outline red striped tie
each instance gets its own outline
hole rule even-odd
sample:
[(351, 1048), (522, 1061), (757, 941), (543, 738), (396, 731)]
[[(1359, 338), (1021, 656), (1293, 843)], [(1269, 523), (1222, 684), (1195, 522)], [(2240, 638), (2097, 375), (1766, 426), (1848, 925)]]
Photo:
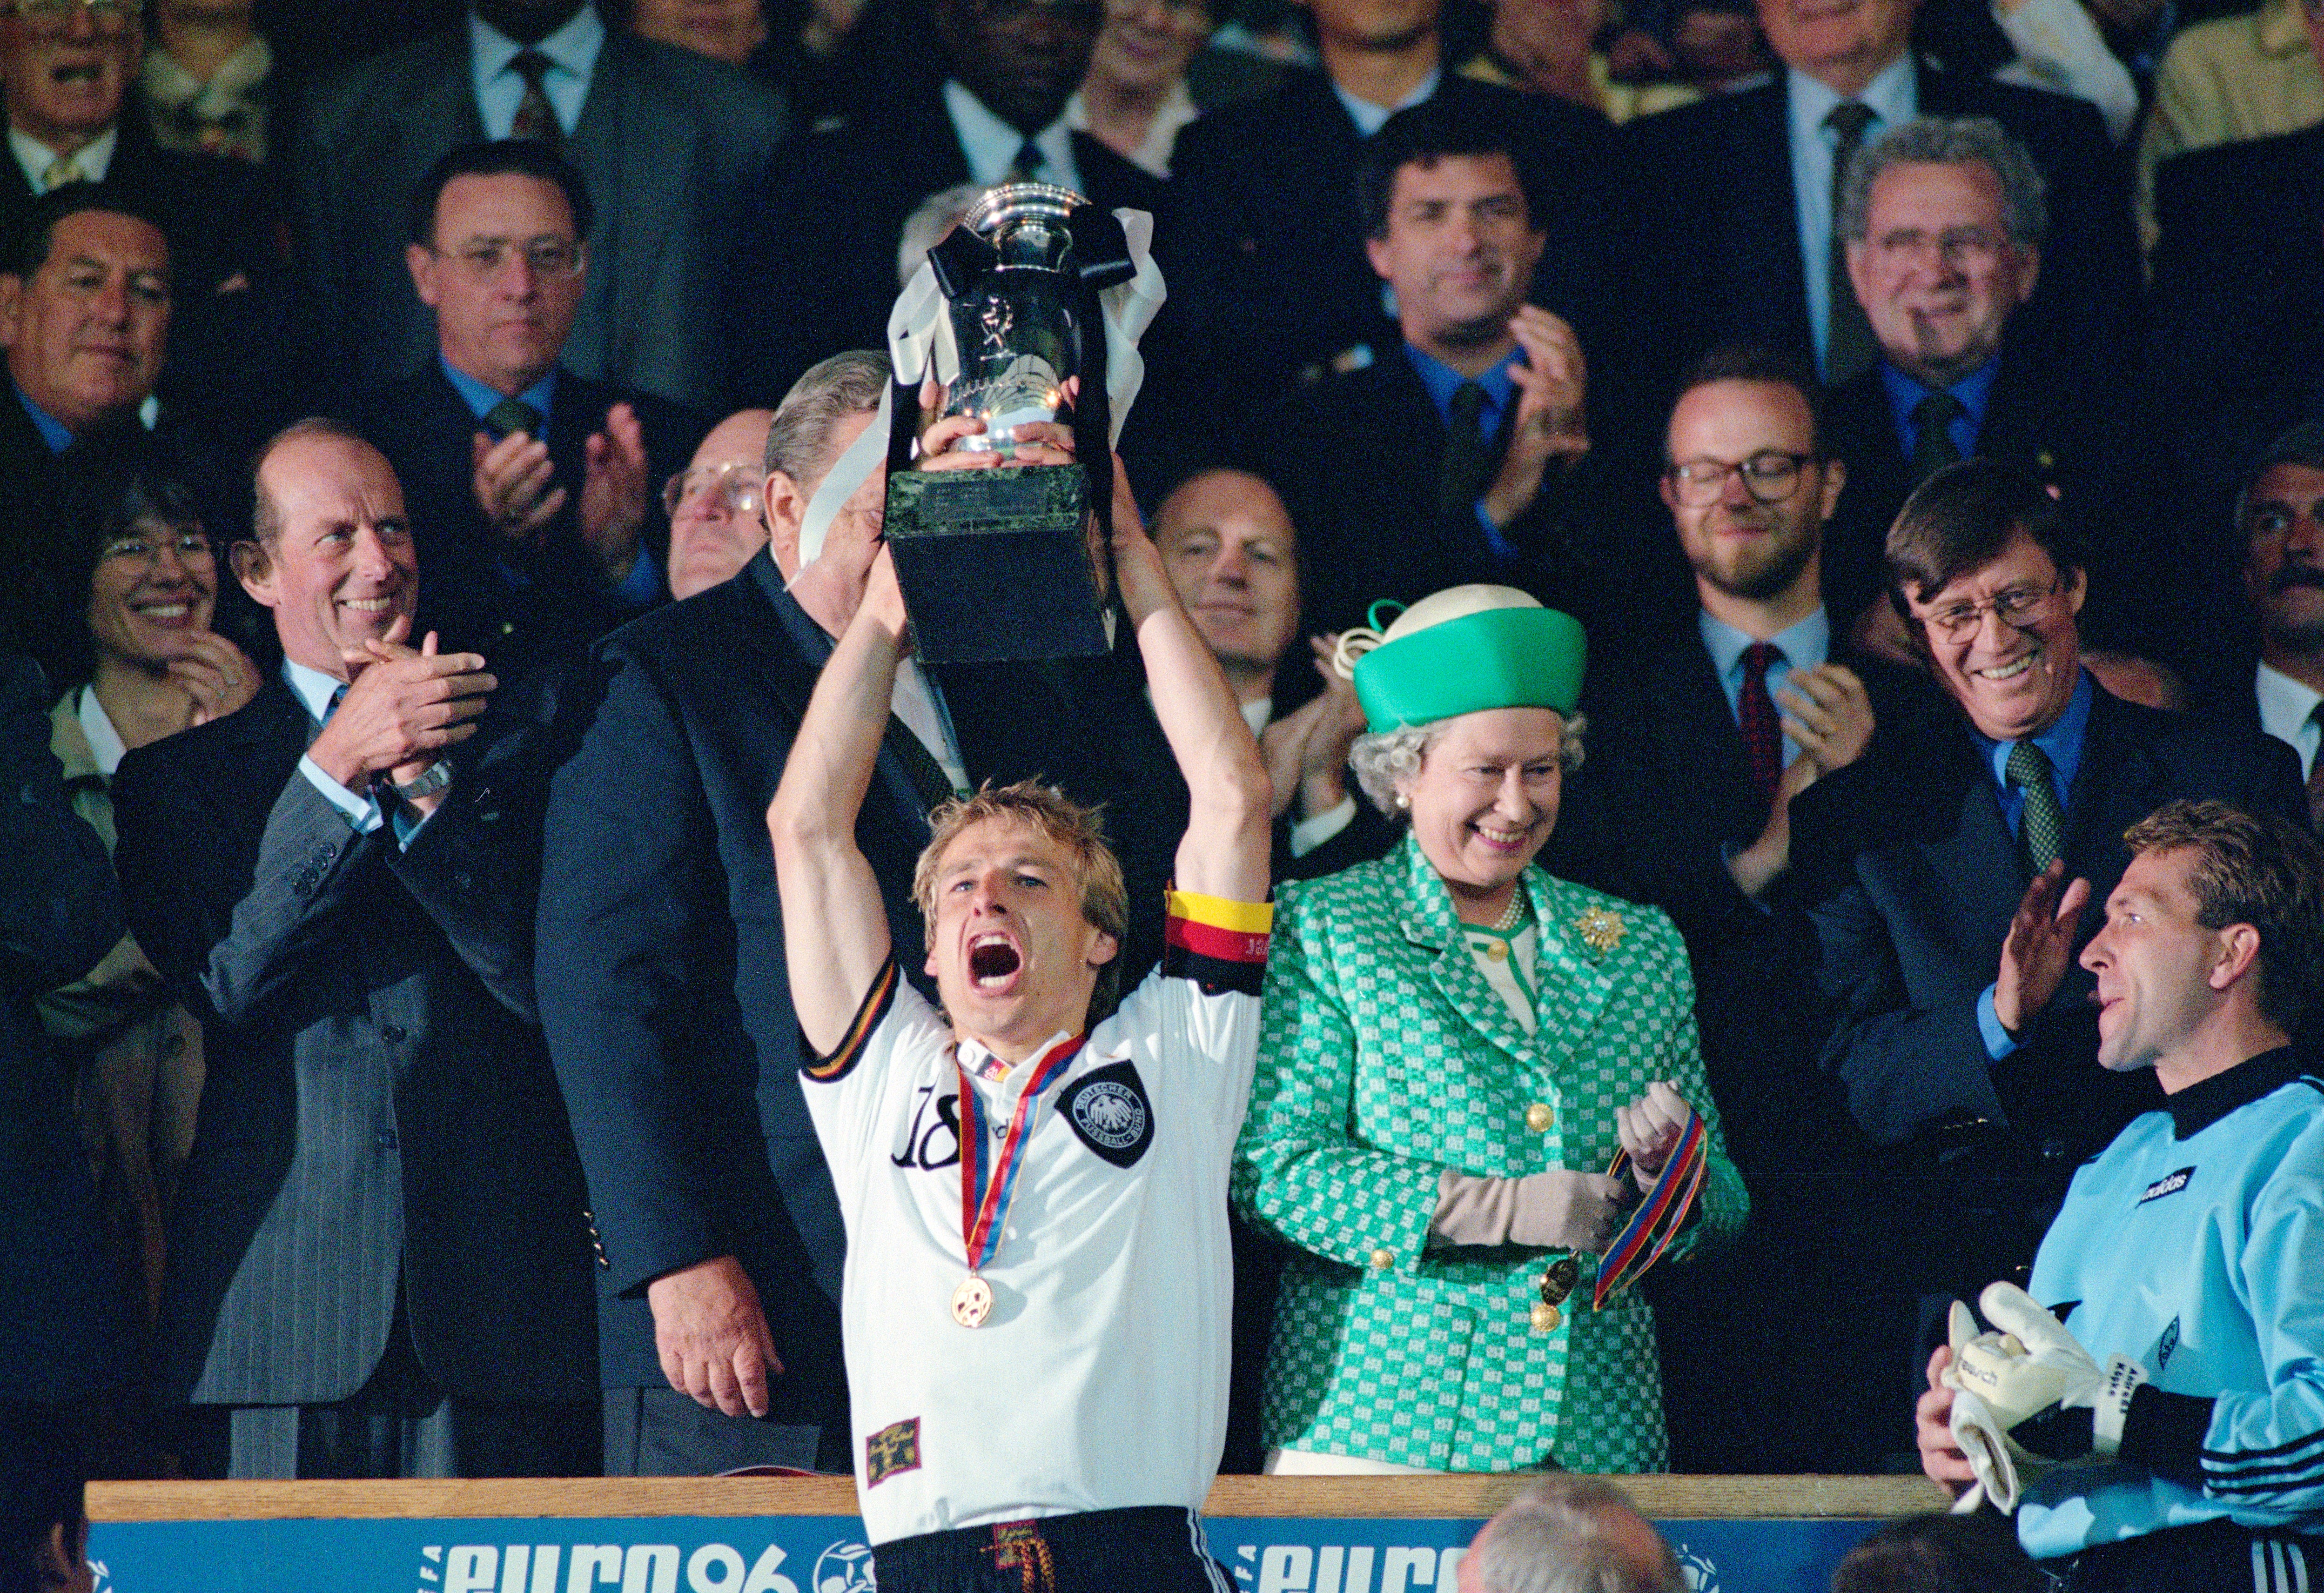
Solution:
[(1744, 674), (1738, 702), (1738, 716), (1748, 767), (1754, 784), (1763, 796), (1771, 800), (1783, 773), (1783, 738), (1778, 716), (1766, 681), (1770, 664), (1784, 655), (1770, 643), (1756, 642), (1743, 652)]

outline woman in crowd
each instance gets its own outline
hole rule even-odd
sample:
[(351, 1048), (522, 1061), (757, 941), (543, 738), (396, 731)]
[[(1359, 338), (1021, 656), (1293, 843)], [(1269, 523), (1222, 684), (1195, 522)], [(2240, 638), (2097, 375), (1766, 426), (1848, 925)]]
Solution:
[(1240, 51), (1206, 50), (1216, 23), (1213, 0), (1106, 0), (1103, 19), (1084, 78), (1064, 113), (1069, 127), (1087, 132), (1116, 152), (1158, 177), (1167, 178), (1177, 134), (1199, 114), (1266, 91), (1280, 78), (1278, 68)]
[[(211, 629), (220, 567), (187, 489), (147, 460), (126, 456), (92, 472), (82, 485), (62, 543), (60, 589), (85, 594), (86, 629), (69, 637), (59, 671), (70, 684), (51, 712), (51, 745), (78, 812), (111, 850), (115, 835), (107, 786), (125, 751), (235, 710), (249, 700), (258, 686), (255, 667), (235, 645)], [(83, 1132), (95, 1159), (109, 1229), (151, 1303), (160, 1285), (161, 1212), (189, 1145), (202, 1073), (199, 1024), (162, 993), (160, 976), (126, 935), (94, 970), (43, 999), (41, 1013), (50, 1034), (75, 1052)]]
[(1235, 1195), (1243, 1213), (1291, 1245), (1267, 1367), (1263, 1423), (1271, 1471), (1659, 1470), (1667, 1463), (1652, 1316), (1635, 1291), (1620, 1288), (1669, 1241), (1674, 1252), (1740, 1228), (1748, 1204), (1703, 1082), (1685, 951), (1665, 916), (1552, 878), (1531, 863), (1556, 820), (1563, 774), (1580, 761), (1582, 634), (1576, 622), (1510, 588), (1470, 585), (1438, 594), (1403, 614), (1380, 639), (1359, 631), (1341, 647), (1371, 730), (1352, 760), (1367, 794), (1411, 829), (1389, 856), (1315, 882), (1279, 887), (1259, 1067), (1236, 1169)]

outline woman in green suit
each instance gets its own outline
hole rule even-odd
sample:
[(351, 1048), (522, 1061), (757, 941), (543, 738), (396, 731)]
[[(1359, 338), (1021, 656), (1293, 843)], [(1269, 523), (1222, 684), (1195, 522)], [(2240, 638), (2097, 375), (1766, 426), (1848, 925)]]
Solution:
[(1580, 761), (1582, 632), (1572, 620), (1508, 587), (1466, 586), (1431, 596), (1376, 638), (1360, 631), (1341, 649), (1370, 726), (1353, 759), (1368, 795), (1411, 827), (1389, 855), (1321, 880), (1279, 887), (1259, 1063), (1235, 1170), (1234, 1198), (1243, 1214), (1291, 1246), (1268, 1355), (1263, 1421), (1270, 1471), (1660, 1470), (1667, 1461), (1653, 1316), (1627, 1285), (1592, 1304), (1603, 1257), (1609, 1286), (1634, 1277), (1666, 1243), (1672, 1256), (1740, 1229), (1748, 1198), (1724, 1148), (1698, 1051), (1691, 975), (1681, 939), (1664, 914), (1551, 878), (1531, 862), (1555, 823), (1563, 774)]

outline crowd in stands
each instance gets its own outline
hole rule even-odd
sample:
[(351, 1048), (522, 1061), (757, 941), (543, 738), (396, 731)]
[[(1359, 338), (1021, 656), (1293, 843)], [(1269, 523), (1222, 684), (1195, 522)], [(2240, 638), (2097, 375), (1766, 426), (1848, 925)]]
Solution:
[[(0, 0), (0, 1399), (43, 1407), (113, 1476), (596, 1475), (851, 1465), (840, 1314), (849, 1233), (807, 1109), (767, 812), (822, 668), (876, 588), (884, 472), (818, 492), (881, 408), (899, 264), (984, 186), (1034, 180), (1148, 214), (1167, 294), (1119, 447), (1129, 505), (1259, 744), (1277, 883), (1427, 852), (1432, 796), (1374, 741), (1333, 642), (1452, 586), (1505, 587), (1579, 621), (1579, 701), (1524, 698), (1563, 727), (1518, 760), (1549, 783), (1538, 932), (1614, 907), (1620, 992), (1602, 1023), (1531, 992), (1504, 1049), (1606, 1057), (1606, 1123), (1565, 1142), (1521, 1095), (1422, 1123), (1375, 1184), (1298, 1165), (1311, 1031), (1269, 1016), (1236, 1178), (1231, 1470), (1318, 1451), (1416, 1468), (1868, 1472), (1914, 1467), (1911, 1408), (1949, 1301), (2024, 1272), (2076, 1168), (2159, 1097), (2151, 1075), (2102, 1073), (2084, 946), (2127, 861), (2123, 830), (2168, 800), (2209, 797), (2313, 827), (2324, 811), (2324, 30), (2315, 8), (2151, 0)], [(1037, 776), (1100, 811), (1126, 886), (1122, 989), (1157, 965), (1191, 794), (1129, 625), (1111, 655), (1022, 665), (898, 663), (891, 722), (857, 821), (908, 981), (927, 962), (912, 869), (945, 798)], [(1534, 1285), (1541, 1251), (1607, 1235), (1528, 1181), (1619, 1148), (1612, 1110), (1676, 1077), (1713, 1132), (1699, 1253), (1655, 1269), (1620, 1312), (1541, 1349), (1549, 1418), (1499, 1426), (1462, 1351), (1412, 1334), (1414, 1301)], [(1351, 1417), (1290, 1331), (1333, 1319), (1396, 1371), (1389, 1406)], [(1316, 955), (1343, 898), (1310, 887), (1277, 927)], [(944, 1165), (962, 1125), (940, 1098), (893, 1156)], [(1372, 1017), (1422, 1064), (1443, 1044), (1410, 1008)], [(1550, 1062), (1534, 1100), (1596, 1098)], [(1370, 1269), (1424, 1279), (1390, 1311)]]

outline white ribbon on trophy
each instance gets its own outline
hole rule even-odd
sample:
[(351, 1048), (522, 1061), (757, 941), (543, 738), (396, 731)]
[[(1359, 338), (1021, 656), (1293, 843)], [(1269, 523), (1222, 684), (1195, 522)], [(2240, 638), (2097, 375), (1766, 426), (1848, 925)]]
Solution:
[[(1123, 230), (1135, 273), (1130, 281), (1102, 290), (1099, 299), (1105, 336), (1111, 442), (1117, 442), (1128, 412), (1142, 385), (1146, 367), (1137, 342), (1153, 320), (1167, 295), (1162, 274), (1149, 254), (1154, 221), (1148, 213), (1125, 207), (1113, 212)], [(947, 385), (957, 378), (960, 362), (945, 298), (931, 264), (924, 261), (897, 299), (889, 321), (888, 342), (897, 380), (915, 388), (929, 379)], [(882, 397), (876, 417), (835, 462), (811, 497), (801, 525), (798, 556), (802, 568), (818, 557), (830, 525), (857, 489), (878, 469), (887, 455), (892, 421), (893, 385)]]

